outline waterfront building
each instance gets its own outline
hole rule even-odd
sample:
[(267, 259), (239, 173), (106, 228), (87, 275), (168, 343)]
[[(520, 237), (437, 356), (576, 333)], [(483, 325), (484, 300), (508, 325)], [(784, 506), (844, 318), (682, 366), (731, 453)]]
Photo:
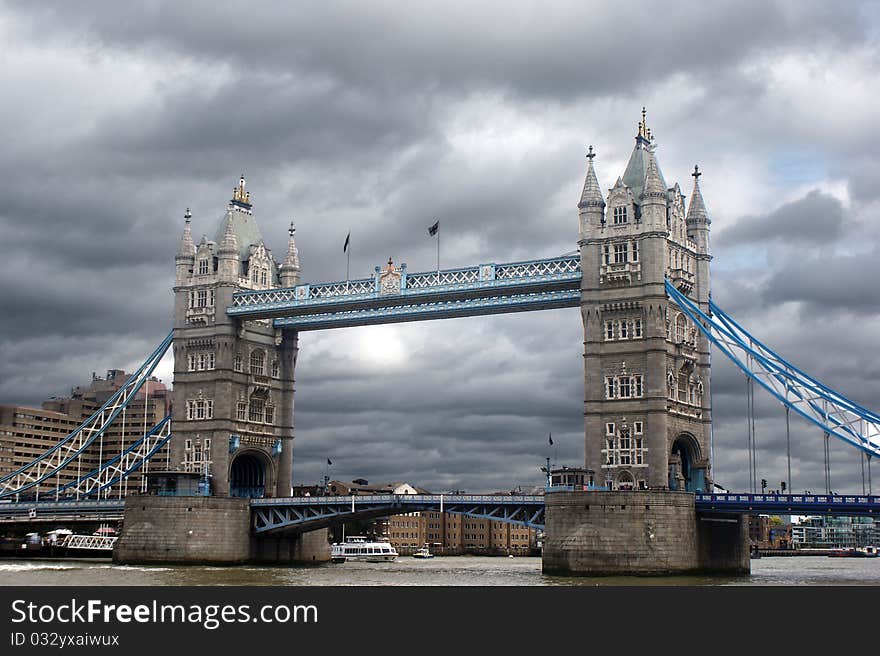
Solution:
[(388, 521), (388, 538), (400, 554), (408, 554), (427, 544), (434, 551), (440, 554), (454, 555), (467, 553), (493, 555), (507, 554), (528, 555), (536, 549), (537, 533), (535, 529), (505, 522), (471, 517), (454, 513), (425, 511), (392, 516)]
[(792, 543), (798, 548), (851, 548), (880, 545), (880, 523), (871, 517), (808, 516), (792, 526)]

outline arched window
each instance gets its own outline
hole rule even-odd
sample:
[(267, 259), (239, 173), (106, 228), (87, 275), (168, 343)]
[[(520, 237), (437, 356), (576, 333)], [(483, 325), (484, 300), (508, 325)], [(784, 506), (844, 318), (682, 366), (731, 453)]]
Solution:
[(616, 489), (621, 490), (633, 490), (635, 486), (633, 476), (627, 471), (619, 473), (617, 482)]
[(686, 321), (683, 314), (679, 313), (676, 317), (675, 322), (675, 340), (677, 343), (681, 343), (685, 341), (686, 327)]
[(264, 375), (265, 352), (259, 349), (254, 349), (250, 355), (250, 373), (254, 375)]
[(693, 370), (691, 363), (685, 363), (680, 369), (678, 377), (678, 400), (687, 404), (690, 385), (690, 375)]

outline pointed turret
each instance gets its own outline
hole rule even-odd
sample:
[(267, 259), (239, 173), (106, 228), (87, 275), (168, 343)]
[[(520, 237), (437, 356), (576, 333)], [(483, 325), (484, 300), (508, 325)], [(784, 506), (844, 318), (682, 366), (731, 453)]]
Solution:
[(289, 238), (287, 254), (281, 268), (280, 277), (280, 282), (283, 287), (293, 287), (298, 284), (300, 276), (300, 265), (297, 247), (295, 241), (295, 228), (292, 221), (289, 228)]
[(654, 229), (667, 230), (667, 192), (657, 164), (656, 159), (653, 153), (648, 152), (647, 168), (639, 201), (641, 206), (641, 220), (648, 226)]
[(658, 199), (664, 206), (666, 203), (666, 189), (664, 180), (660, 174), (656, 159), (652, 153), (649, 153), (648, 165), (642, 192), (640, 196), (644, 204), (649, 199)]
[(696, 164), (693, 172), (694, 182), (694, 187), (687, 213), (687, 221), (689, 230), (699, 224), (704, 223), (708, 225), (711, 224), (702, 196), (699, 184), (699, 178), (702, 174)]
[(589, 146), (587, 157), (589, 161), (588, 168), (581, 198), (577, 208), (582, 209), (589, 207), (605, 207), (605, 203), (593, 165), (593, 159), (596, 155), (593, 151), (593, 147)]
[(232, 211), (228, 210), (226, 218), (224, 234), (219, 246), (218, 253), (218, 272), (220, 279), (226, 281), (237, 282), (240, 272), (240, 266), (239, 251), (237, 239), (233, 229)]
[(587, 234), (590, 228), (600, 228), (605, 223), (604, 210), (606, 205), (598, 181), (594, 168), (593, 161), (595, 154), (591, 145), (586, 156), (589, 160), (587, 172), (581, 198), (578, 204), (579, 212), (579, 228), (582, 240)]
[(191, 228), (191, 218), (192, 216), (189, 208), (187, 208), (184, 216), (185, 220), (185, 225), (178, 254), (177, 256), (194, 258), (196, 250), (192, 237)]
[(177, 285), (184, 284), (188, 276), (192, 273), (196, 252), (196, 248), (192, 238), (190, 223), (192, 215), (188, 207), (185, 214), (185, 225), (179, 250), (175, 258)]
[[(698, 257), (705, 258), (711, 258), (710, 252), (709, 233), (711, 223), (702, 196), (699, 183), (699, 178), (702, 174), (696, 164), (693, 172), (694, 182), (694, 187), (689, 206), (686, 220), (688, 237), (697, 244)], [(704, 275), (708, 276), (708, 267)]]

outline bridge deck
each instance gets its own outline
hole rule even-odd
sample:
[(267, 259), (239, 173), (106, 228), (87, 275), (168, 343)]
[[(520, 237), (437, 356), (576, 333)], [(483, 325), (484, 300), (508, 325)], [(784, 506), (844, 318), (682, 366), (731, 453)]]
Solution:
[(491, 263), (464, 268), (415, 273), (407, 273), (405, 264), (394, 273), (391, 286), (384, 283), (388, 274), (377, 267), (375, 277), (341, 282), (301, 285), (291, 288), (238, 292), (226, 314), (251, 319), (274, 319), (275, 327), (311, 330), (362, 325), (482, 315), (579, 306), (581, 277), (579, 254), (548, 259), (500, 264)]

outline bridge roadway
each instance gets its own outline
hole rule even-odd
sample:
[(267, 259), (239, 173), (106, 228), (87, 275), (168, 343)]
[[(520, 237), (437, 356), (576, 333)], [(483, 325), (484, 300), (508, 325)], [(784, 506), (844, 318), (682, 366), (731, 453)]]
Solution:
[[(284, 533), (301, 533), (349, 521), (419, 511), (452, 512), (483, 519), (508, 522), (540, 529), (544, 528), (544, 495), (363, 495), (359, 496), (328, 496), (252, 499), (251, 504), (254, 534), (269, 536)], [(866, 516), (880, 515), (880, 496), (860, 495), (836, 495), (705, 494), (699, 493), (694, 496), (697, 513)], [(0, 503), (0, 524), (23, 523), (46, 524), (103, 521), (117, 521), (123, 518), (124, 499), (97, 500), (22, 501)]]

